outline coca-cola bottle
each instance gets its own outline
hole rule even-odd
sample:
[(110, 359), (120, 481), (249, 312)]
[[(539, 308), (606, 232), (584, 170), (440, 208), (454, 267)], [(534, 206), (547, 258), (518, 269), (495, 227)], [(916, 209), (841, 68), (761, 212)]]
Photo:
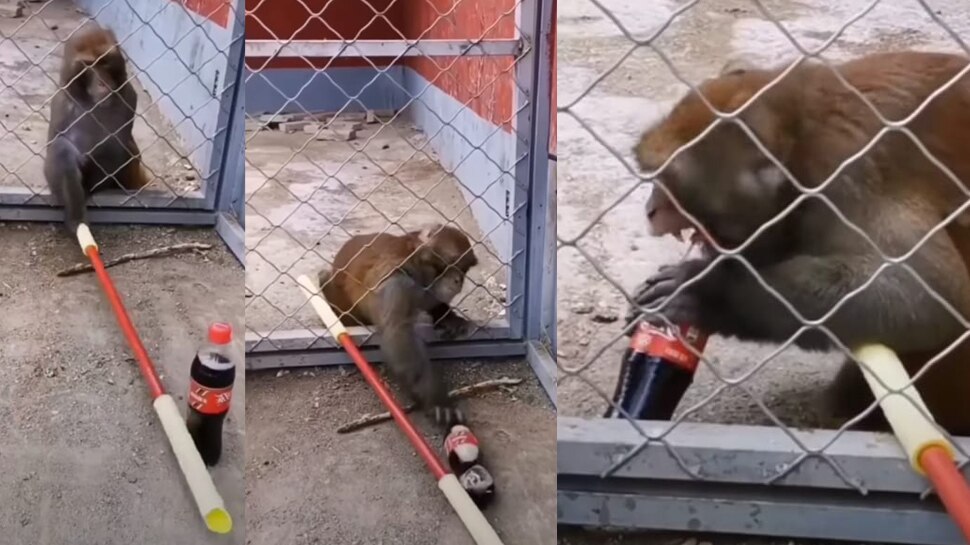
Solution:
[(186, 425), (205, 464), (211, 466), (217, 463), (221, 455), (223, 422), (230, 408), (235, 372), (235, 363), (229, 351), (229, 345), (232, 340), (232, 327), (226, 323), (214, 323), (209, 327), (208, 340), (198, 351), (192, 363), (190, 373), (191, 378), (188, 395), (188, 409), (186, 417)]
[[(670, 420), (676, 408), (692, 380), (699, 362), (699, 356), (706, 346), (707, 336), (690, 325), (679, 326), (680, 340), (669, 326), (656, 326), (640, 321), (624, 354), (619, 377), (613, 399), (614, 405), (618, 405), (631, 417), (638, 420)], [(606, 414), (607, 418), (622, 418), (623, 414), (611, 405)], [(696, 352), (691, 351), (688, 345), (692, 346)]]
[(444, 442), (444, 447), (450, 468), (469, 495), (479, 507), (483, 507), (493, 499), (495, 489), (493, 477), (481, 463), (480, 451), (477, 439), (468, 427), (461, 425), (455, 425), (451, 429)]

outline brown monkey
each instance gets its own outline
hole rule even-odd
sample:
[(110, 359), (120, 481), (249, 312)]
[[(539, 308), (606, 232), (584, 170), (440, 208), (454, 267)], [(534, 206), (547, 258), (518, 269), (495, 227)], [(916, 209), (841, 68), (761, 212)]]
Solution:
[(325, 297), (345, 325), (374, 325), (380, 334), (382, 354), (391, 371), (425, 409), (433, 411), (437, 422), (447, 425), (463, 420), (463, 414), (451, 403), (439, 369), (428, 357), (424, 343), (417, 335), (415, 327), (422, 312), (428, 313), (447, 338), (453, 338), (466, 330), (468, 322), (453, 311), (449, 303), (461, 292), (467, 271), (478, 263), (467, 235), (454, 227), (435, 224), (400, 236), (383, 233), (354, 236), (343, 245), (333, 260), (333, 269), (320, 271), (319, 282)]
[(65, 226), (74, 234), (79, 223), (87, 223), (86, 201), (90, 193), (111, 185), (110, 180), (129, 190), (138, 189), (148, 184), (149, 180), (141, 165), (140, 152), (131, 133), (137, 100), (136, 92), (128, 80), (125, 58), (113, 32), (92, 23), (77, 32), (65, 43), (58, 90), (52, 100), (44, 174), (53, 196), (65, 209)]
[[(762, 279), (807, 320), (818, 320), (840, 305), (822, 324), (849, 348), (875, 341), (895, 349), (912, 375), (966, 331), (957, 318), (930, 294), (906, 269), (895, 265), (881, 271), (865, 289), (849, 297), (849, 293), (865, 285), (884, 262), (878, 251), (834, 212), (833, 207), (864, 232), (891, 258), (905, 254), (968, 199), (965, 192), (970, 180), (970, 77), (964, 77), (934, 99), (906, 126), (963, 184), (956, 184), (901, 132), (884, 133), (862, 157), (854, 160), (821, 193), (832, 206), (815, 195), (798, 202), (801, 192), (735, 123), (723, 123), (672, 161), (657, 179), (720, 247), (735, 249), (792, 204), (794, 209), (756, 236), (741, 254)], [(802, 186), (816, 188), (879, 133), (884, 123), (823, 64), (801, 64), (738, 116)], [(727, 258), (703, 273), (717, 254), (708, 246), (706, 256), (663, 268), (637, 288), (635, 304), (656, 309), (673, 322), (691, 323), (712, 333), (754, 341), (782, 343), (796, 335), (803, 323), (737, 259)], [(902, 120), (969, 64), (967, 57), (937, 53), (901, 52), (866, 56), (837, 66), (838, 71), (889, 120)], [(931, 237), (905, 262), (963, 318), (970, 318), (970, 234), (963, 213)], [(970, 391), (970, 343), (964, 343), (932, 367), (915, 383), (937, 421), (952, 434), (970, 435), (970, 415), (965, 400)], [(714, 115), (693, 92), (680, 101), (666, 118), (644, 133), (634, 150), (641, 168), (652, 172), (714, 121)], [(700, 85), (700, 92), (721, 112), (733, 112), (783, 72), (777, 68), (758, 70), (733, 69)], [(846, 362), (829, 393), (837, 417), (853, 417), (873, 401), (856, 364)], [(655, 187), (645, 210), (655, 237), (696, 226), (679, 213), (662, 187)], [(816, 328), (799, 333), (795, 344), (810, 350), (833, 349), (831, 338)], [(697, 276), (696, 281), (671, 298), (674, 289)], [(883, 420), (866, 423), (884, 428)]]

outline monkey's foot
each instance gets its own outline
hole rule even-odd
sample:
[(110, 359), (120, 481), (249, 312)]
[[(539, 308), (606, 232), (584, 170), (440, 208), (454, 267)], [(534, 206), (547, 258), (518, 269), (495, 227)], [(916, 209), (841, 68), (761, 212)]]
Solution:
[(456, 407), (444, 405), (437, 405), (432, 408), (432, 412), (436, 423), (441, 426), (445, 427), (446, 429), (456, 424), (461, 424), (465, 422), (465, 418), (463, 412)]

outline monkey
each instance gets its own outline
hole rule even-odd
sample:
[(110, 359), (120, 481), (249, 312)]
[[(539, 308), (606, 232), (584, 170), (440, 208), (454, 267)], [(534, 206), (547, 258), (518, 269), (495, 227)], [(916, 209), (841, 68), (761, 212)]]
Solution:
[(444, 338), (455, 338), (466, 332), (470, 323), (453, 310), (449, 303), (462, 291), (467, 272), (479, 263), (467, 235), (455, 227), (436, 223), (400, 236), (384, 233), (352, 236), (336, 253), (331, 269), (322, 269), (317, 278), (325, 297), (344, 325), (376, 326), (380, 337), (381, 352), (391, 372), (424, 409), (432, 413), (436, 422), (445, 426), (464, 421), (464, 414), (450, 401), (440, 370), (431, 360), (415, 328), (422, 313), (429, 314)]
[[(908, 122), (906, 126), (957, 179), (956, 183), (900, 131), (878, 134), (885, 126), (865, 103), (820, 62), (802, 62), (769, 88), (784, 68), (733, 68), (703, 82), (697, 89), (719, 112), (734, 112), (789, 174), (765, 155), (735, 121), (724, 121), (674, 159), (674, 152), (703, 133), (717, 118), (693, 90), (680, 100), (664, 118), (643, 132), (633, 150), (638, 168), (649, 173), (662, 169), (645, 207), (650, 235), (657, 237), (693, 229), (703, 255), (663, 267), (634, 290), (628, 322), (642, 315), (654, 322), (659, 314), (674, 323), (688, 323), (713, 334), (746, 341), (780, 344), (790, 341), (808, 351), (828, 351), (839, 347), (826, 332), (814, 327), (802, 330), (803, 322), (780, 300), (787, 301), (804, 320), (817, 321), (850, 351), (864, 343), (881, 343), (896, 351), (911, 377), (966, 332), (959, 320), (970, 318), (970, 231), (964, 206), (970, 181), (970, 76), (963, 75)], [(902, 51), (862, 56), (833, 67), (889, 121), (903, 120), (969, 65), (967, 56), (941, 53)], [(964, 400), (970, 392), (970, 342), (960, 342), (914, 383), (938, 425), (953, 435), (970, 435), (970, 415)], [(875, 401), (857, 364), (849, 357), (821, 398), (824, 413), (844, 425)], [(886, 431), (887, 423), (879, 409), (854, 424), (860, 429)], [(879, 270), (885, 260), (879, 251), (892, 258), (901, 258), (923, 281), (898, 264)], [(846, 219), (871, 238), (878, 249), (846, 223)], [(923, 282), (951, 306), (955, 314), (923, 286)], [(814, 193), (805, 196), (788, 175)], [(820, 186), (845, 163), (844, 167), (825, 188)], [(755, 274), (739, 258), (719, 255), (737, 251)], [(779, 294), (781, 300), (764, 287), (759, 278)], [(875, 138), (875, 145), (855, 158)]]
[(65, 209), (64, 224), (71, 233), (76, 232), (78, 225), (87, 222), (86, 201), (90, 194), (104, 188), (110, 179), (127, 190), (137, 190), (149, 184), (149, 178), (141, 165), (139, 149), (133, 137), (132, 131), (137, 102), (136, 92), (128, 80), (125, 57), (115, 35), (112, 31), (91, 23), (77, 32), (65, 42), (59, 77), (59, 88), (52, 99), (44, 174), (54, 200)]

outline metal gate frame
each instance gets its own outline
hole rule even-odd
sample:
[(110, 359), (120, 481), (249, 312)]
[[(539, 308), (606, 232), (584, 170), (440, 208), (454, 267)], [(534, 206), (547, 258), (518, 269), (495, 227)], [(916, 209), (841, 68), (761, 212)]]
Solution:
[[(629, 530), (664, 530), (758, 535), (776, 537), (845, 540), (912, 545), (965, 545), (962, 535), (934, 496), (930, 500), (928, 482), (915, 473), (892, 434), (833, 430), (791, 431), (804, 448), (780, 427), (728, 425), (679, 422), (669, 434), (638, 451), (644, 437), (626, 420), (559, 418), (557, 426), (558, 521), (560, 525), (595, 526)], [(652, 438), (668, 431), (672, 423), (639, 421), (638, 425)], [(956, 449), (968, 452), (970, 438), (955, 438)], [(630, 454), (635, 457), (614, 473), (613, 466)], [(967, 466), (962, 467), (963, 474), (970, 476)]]
[[(455, 342), (431, 342), (428, 351), (433, 359), (525, 357), (551, 400), (555, 403), (555, 372), (553, 340), (555, 295), (554, 285), (555, 237), (555, 181), (550, 179), (548, 154), (551, 108), (551, 57), (548, 37), (554, 22), (550, 0), (521, 0), (520, 5), (519, 38), (503, 40), (275, 40), (246, 40), (246, 54), (252, 57), (483, 56), (517, 56), (515, 75), (518, 105), (527, 104), (516, 112), (517, 147), (516, 152), (514, 199), (516, 206), (512, 215), (512, 245), (508, 291), (508, 320), (497, 320), (483, 327), (468, 339)], [(288, 331), (246, 332), (246, 367), (253, 370), (351, 364), (350, 360), (323, 327)], [(374, 362), (381, 361), (376, 335), (367, 328), (348, 328), (357, 342), (363, 341), (363, 353)], [(543, 289), (551, 281), (553, 289)]]
[[(225, 53), (228, 60), (226, 68), (225, 85), (218, 100), (220, 109), (212, 141), (212, 151), (209, 158), (209, 175), (204, 181), (204, 190), (197, 190), (175, 197), (140, 194), (135, 197), (109, 192), (93, 196), (89, 204), (90, 223), (123, 224), (213, 226), (238, 261), (243, 264), (244, 252), (244, 235), (241, 221), (244, 208), (232, 200), (234, 189), (244, 185), (244, 173), (232, 159), (242, 153), (244, 124), (240, 111), (244, 89), (241, 84), (243, 70), (245, 17), (244, 0), (234, 0), (232, 9), (233, 15), (229, 50)], [(15, 187), (2, 187), (0, 191), (0, 221), (58, 222), (62, 220), (62, 209), (47, 203), (48, 193), (35, 193)]]

